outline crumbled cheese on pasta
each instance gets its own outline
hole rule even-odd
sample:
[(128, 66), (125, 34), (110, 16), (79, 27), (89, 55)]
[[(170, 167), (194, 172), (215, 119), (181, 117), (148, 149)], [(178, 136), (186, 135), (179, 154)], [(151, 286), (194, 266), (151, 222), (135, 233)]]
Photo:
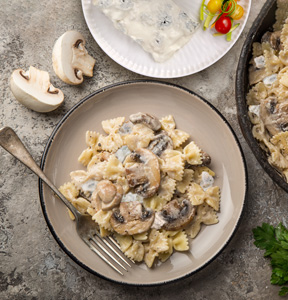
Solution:
[(265, 58), (262, 54), (261, 56), (255, 57), (254, 60), (255, 65), (257, 69), (261, 69), (265, 67)]
[(205, 192), (208, 188), (209, 188), (213, 186), (214, 180), (213, 176), (211, 176), (208, 172), (204, 171), (201, 174), (201, 180), (200, 185)]
[(127, 146), (125, 146), (127, 145), (123, 146), (120, 148), (119, 148), (115, 154), (115, 155), (119, 161), (123, 163), (125, 159), (131, 152)]
[(271, 86), (277, 79), (277, 74), (273, 74), (273, 75), (268, 76), (263, 79), (263, 83), (268, 86)]
[(98, 183), (99, 182), (91, 179), (85, 182), (81, 185), (81, 188), (84, 193), (88, 192), (92, 194), (96, 188)]
[(259, 117), (260, 115), (260, 105), (250, 105), (249, 107), (249, 111)]
[(156, 229), (157, 230), (161, 229), (164, 224), (168, 222), (162, 217), (162, 216), (160, 212), (156, 212), (155, 215), (154, 221), (151, 227), (152, 228)]
[(130, 202), (137, 201), (141, 203), (143, 203), (143, 197), (140, 196), (140, 195), (130, 192), (126, 194), (122, 197), (121, 203), (122, 202)]

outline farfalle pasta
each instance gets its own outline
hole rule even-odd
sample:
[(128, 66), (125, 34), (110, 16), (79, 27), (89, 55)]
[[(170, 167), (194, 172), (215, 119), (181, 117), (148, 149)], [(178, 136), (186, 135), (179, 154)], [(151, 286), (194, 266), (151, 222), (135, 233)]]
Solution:
[[(78, 160), (86, 170), (76, 170), (70, 173), (71, 181), (63, 184), (59, 189), (69, 201), (82, 213), (88, 213), (97, 225), (101, 236), (111, 235), (115, 238), (124, 254), (136, 262), (145, 262), (148, 267), (165, 262), (176, 251), (184, 252), (190, 249), (189, 238), (195, 238), (201, 228), (202, 224), (210, 225), (218, 222), (217, 214), (220, 210), (220, 188), (214, 185), (215, 173), (208, 167), (212, 158), (198, 146), (195, 141), (189, 140), (189, 134), (176, 128), (176, 123), (172, 115), (164, 116), (161, 120), (147, 113), (137, 113), (129, 116), (127, 120), (123, 117), (102, 121), (102, 133), (90, 130), (86, 132), (85, 141), (88, 147), (80, 155)], [(73, 220), (73, 215), (69, 212), (70, 216)]]
[(287, 182), (288, 166), (288, 147), (285, 136), (288, 129), (288, 18), (288, 10), (287, 1), (277, 0), (278, 8), (276, 12), (276, 22), (274, 26), (274, 32), (266, 32), (263, 36), (260, 43), (253, 44), (253, 56), (250, 63), (249, 76), (250, 89), (246, 97), (248, 108), (248, 115), (252, 124), (252, 134), (259, 143), (260, 147), (267, 153), (268, 162), (280, 173)]

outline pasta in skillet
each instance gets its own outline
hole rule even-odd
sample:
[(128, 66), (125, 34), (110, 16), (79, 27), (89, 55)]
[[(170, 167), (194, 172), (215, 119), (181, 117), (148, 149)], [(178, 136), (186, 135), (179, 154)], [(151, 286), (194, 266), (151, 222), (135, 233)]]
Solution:
[[(145, 113), (137, 113), (129, 116), (129, 121), (122, 117), (102, 121), (102, 127), (105, 134), (87, 130), (85, 140), (88, 147), (79, 156), (78, 160), (87, 170), (77, 170), (70, 173), (71, 181), (63, 184), (59, 189), (71, 203), (83, 213), (88, 213), (97, 225), (102, 236), (113, 235), (125, 255), (136, 262), (145, 262), (148, 267), (152, 267), (157, 262), (165, 262), (176, 251), (187, 251), (190, 247), (188, 237), (195, 238), (201, 229), (202, 224), (210, 225), (218, 223), (217, 213), (220, 209), (220, 188), (214, 185), (215, 173), (207, 167), (211, 161), (210, 156), (205, 152), (193, 141), (188, 141), (189, 134), (176, 128), (176, 124), (172, 115), (166, 116), (159, 120), (155, 117)], [(275, 144), (282, 143), (283, 139), (275, 140)], [(70, 211), (70, 217), (74, 218)]]
[(286, 133), (288, 130), (288, 18), (288, 8), (287, 1), (281, 0), (277, 0), (278, 8), (276, 12), (276, 22), (274, 26), (274, 32), (266, 32), (263, 36), (261, 42), (253, 44), (253, 55), (249, 72), (250, 90), (247, 95), (248, 114), (253, 125), (252, 130), (252, 134), (259, 143), (261, 147), (267, 154), (269, 163), (282, 175), (284, 179), (288, 182), (288, 146), (286, 140)]

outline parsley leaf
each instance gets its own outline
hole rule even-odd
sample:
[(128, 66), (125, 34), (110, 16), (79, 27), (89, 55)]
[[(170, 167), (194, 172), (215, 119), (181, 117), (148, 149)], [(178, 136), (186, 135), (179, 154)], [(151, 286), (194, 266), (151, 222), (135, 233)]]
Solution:
[(272, 272), (270, 280), (271, 284), (278, 285), (282, 286), (279, 295), (283, 296), (288, 294), (288, 286), (284, 286), (282, 285), (288, 284), (288, 231), (286, 227), (281, 223), (275, 228), (273, 226), (263, 222), (262, 227), (258, 227), (253, 229), (254, 241), (255, 246), (265, 251), (264, 256), (271, 259)]
[(280, 296), (284, 296), (288, 294), (288, 287), (282, 287), (279, 293)]

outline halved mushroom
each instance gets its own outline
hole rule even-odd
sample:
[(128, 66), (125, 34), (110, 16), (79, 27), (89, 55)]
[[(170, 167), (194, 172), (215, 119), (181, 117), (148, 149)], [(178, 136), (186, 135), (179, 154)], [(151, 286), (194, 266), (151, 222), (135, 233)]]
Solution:
[(279, 103), (278, 104), (276, 99), (272, 97), (269, 97), (261, 102), (260, 107), (260, 118), (268, 131), (272, 136), (275, 135), (280, 132), (284, 131), (288, 131), (288, 103), (284, 102)]
[(145, 209), (143, 205), (138, 202), (135, 201), (131, 202), (121, 202), (119, 208), (114, 209), (110, 222), (111, 225), (116, 232), (122, 235), (130, 235), (139, 234), (148, 231), (152, 225), (154, 218), (154, 213), (152, 209)]
[(195, 214), (196, 210), (189, 200), (184, 199), (181, 203), (176, 199), (174, 199), (166, 204), (160, 212), (160, 216), (166, 221), (163, 226), (162, 228), (166, 230), (173, 231), (181, 229), (188, 225), (192, 220)]
[(66, 83), (74, 85), (81, 84), (83, 81), (83, 75), (90, 77), (94, 76), (93, 75), (93, 70), (95, 63), (95, 59), (89, 55), (85, 47), (85, 41), (83, 35), (76, 31), (66, 31), (63, 35), (59, 37), (54, 46), (52, 56), (53, 68), (57, 76)]
[(147, 149), (151, 150), (155, 155), (160, 156), (164, 150), (165, 151), (167, 149), (173, 149), (173, 142), (171, 138), (163, 131), (160, 132), (160, 133), (154, 136), (154, 137), (151, 141)]
[(29, 71), (25, 72), (24, 70), (20, 69), (15, 70), (12, 74), (10, 81), (10, 87), (13, 94), (18, 101), (27, 107), (35, 111), (40, 112), (49, 112), (54, 110), (61, 105), (64, 100), (64, 95), (61, 90), (54, 87), (50, 82), (50, 78), (48, 72), (40, 70), (30, 65)]
[(160, 121), (156, 117), (149, 114), (145, 113), (138, 112), (138, 113), (130, 115), (129, 117), (130, 121), (134, 124), (138, 124), (140, 123), (145, 125), (154, 131), (157, 131), (161, 129), (161, 125)]
[(206, 166), (210, 164), (211, 162), (211, 158), (209, 154), (202, 150), (201, 149), (202, 159), (202, 165)]
[(148, 198), (153, 196), (157, 191), (160, 185), (160, 172), (159, 163), (157, 158), (155, 154), (151, 151), (143, 148), (139, 148), (126, 157), (125, 161), (124, 161), (126, 176), (129, 186), (134, 188), (135, 192), (140, 195), (144, 198)]
[(265, 66), (259, 69), (260, 68), (257, 68), (255, 64), (249, 67), (249, 84), (252, 85), (256, 84), (261, 81), (266, 77), (267, 77), (267, 73), (265, 67)]
[(92, 195), (91, 199), (92, 199), (91, 203), (92, 205), (97, 211), (101, 209), (104, 211), (107, 211), (112, 209), (119, 205), (121, 201), (123, 194), (123, 190), (121, 186), (116, 184), (113, 184), (111, 181), (107, 180), (103, 180), (98, 183), (96, 188)]
[(274, 50), (278, 51), (282, 50), (283, 46), (281, 42), (281, 31), (270, 32), (268, 31), (262, 36), (261, 43), (269, 43)]

